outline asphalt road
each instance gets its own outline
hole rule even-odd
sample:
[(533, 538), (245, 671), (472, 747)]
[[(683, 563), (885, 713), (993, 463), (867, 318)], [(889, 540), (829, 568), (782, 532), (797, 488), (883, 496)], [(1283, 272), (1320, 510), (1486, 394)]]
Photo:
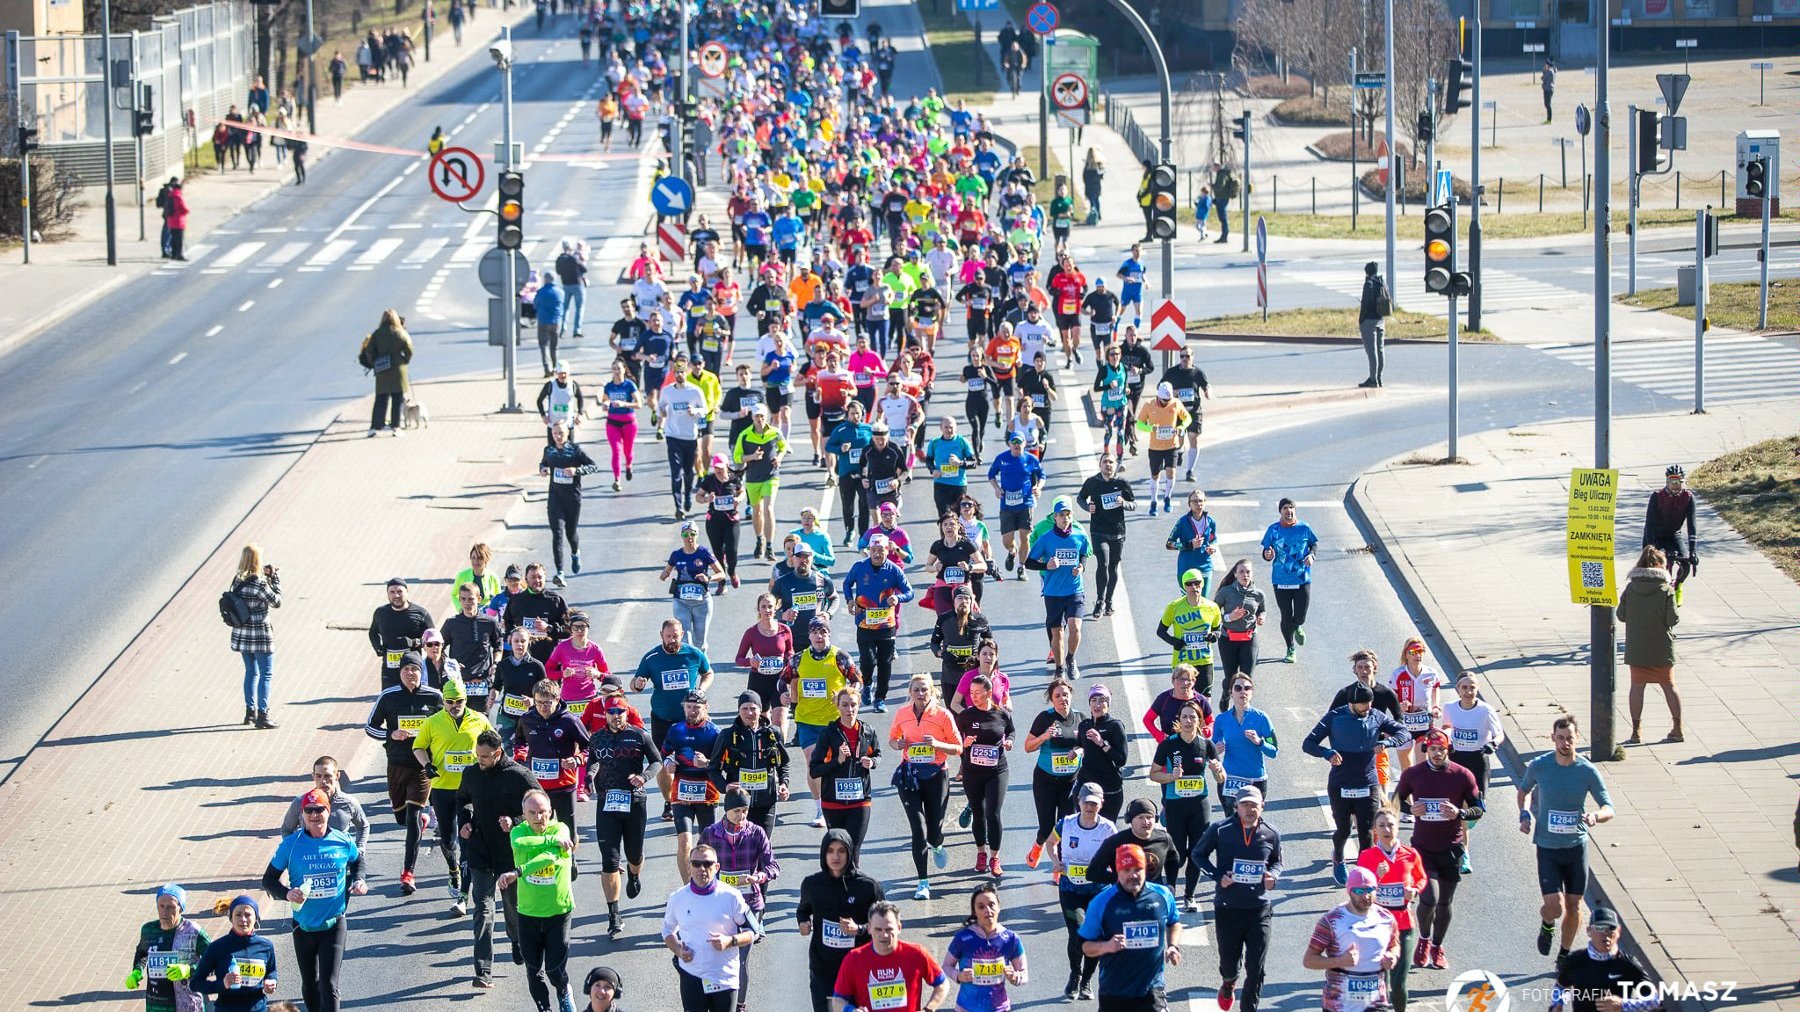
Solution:
[[(339, 412), (370, 386), (354, 359), (360, 342), (390, 306), (407, 316), (416, 347), (415, 380), (495, 368), (485, 340), (485, 298), (463, 253), (465, 235), (491, 246), (492, 216), (468, 214), (431, 196), (418, 160), (345, 150), (312, 170), (305, 187), (286, 186), (217, 229), (184, 267), (170, 266), (138, 279), (0, 358), (0, 566), (39, 581), (36, 593), (6, 595), (0, 621), (20, 629), (57, 614), (81, 628), (29, 675), (17, 667), (0, 677), (17, 701), (0, 718), (0, 776), (4, 776), (150, 619)], [(527, 30), (520, 35), (515, 88), (516, 128), (528, 149), (547, 139), (550, 154), (597, 151), (597, 131), (575, 41), (556, 33), (539, 40)], [(577, 234), (594, 239), (642, 227), (640, 206), (599, 196), (607, 188), (628, 192), (647, 176), (647, 167), (625, 153), (602, 162), (540, 161), (530, 174), (527, 196), (535, 235)], [(357, 140), (417, 149), (439, 124), (486, 157), (500, 132), (497, 76), (484, 58), (450, 73), (358, 134)], [(538, 384), (535, 347), (521, 350), (521, 400), (534, 398)]]

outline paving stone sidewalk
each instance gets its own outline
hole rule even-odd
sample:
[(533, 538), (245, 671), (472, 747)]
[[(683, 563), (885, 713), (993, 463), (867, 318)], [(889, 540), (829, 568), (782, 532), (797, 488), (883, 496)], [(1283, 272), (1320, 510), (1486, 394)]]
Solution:
[[(1669, 723), (1659, 692), (1648, 693), (1643, 726), (1648, 742), (1625, 748), (1625, 761), (1602, 764), (1619, 817), (1595, 831), (1590, 849), (1595, 879), (1624, 918), (1631, 940), (1663, 981), (1738, 981), (1737, 1003), (1800, 1010), (1800, 901), (1793, 824), (1800, 757), (1795, 731), (1800, 711), (1794, 680), (1800, 657), (1795, 584), (1741, 538), (1702, 501), (1698, 516), (1703, 571), (1688, 583), (1680, 622), (1676, 681), (1684, 705), (1685, 743), (1659, 741)], [(1394, 461), (1368, 473), (1352, 490), (1351, 500), (1402, 589), (1413, 596), (1441, 657), (1482, 674), (1485, 696), (1501, 705), (1514, 767), (1549, 747), (1551, 721), (1566, 710), (1590, 726), (1587, 609), (1569, 603), (1564, 537), (1570, 470), (1592, 463), (1593, 427), (1590, 419), (1491, 431), (1461, 441), (1467, 465), (1439, 466)], [(1723, 406), (1704, 416), (1674, 414), (1619, 418), (1613, 426), (1613, 460), (1621, 472), (1617, 570), (1622, 581), (1639, 549), (1645, 503), (1670, 462), (1693, 466), (1729, 450), (1795, 431), (1792, 403), (1773, 401)], [(1618, 737), (1626, 736), (1629, 675), (1621, 657), (1616, 696)], [(1492, 807), (1509, 817), (1514, 793), (1502, 787)], [(1442, 444), (1413, 456), (1440, 459)], [(1529, 933), (1531, 925), (1493, 927)]]

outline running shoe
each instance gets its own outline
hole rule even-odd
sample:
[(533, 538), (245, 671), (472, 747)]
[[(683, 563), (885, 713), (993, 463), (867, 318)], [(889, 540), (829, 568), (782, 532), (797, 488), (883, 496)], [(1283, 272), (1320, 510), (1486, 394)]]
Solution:
[(960, 828), (967, 829), (972, 825), (973, 813), (971, 808), (965, 806), (958, 817), (958, 823)]
[(1172, 513), (1171, 496), (1165, 495), (1163, 498), (1163, 510), (1165, 514)]
[(1009, 551), (1006, 559), (1005, 570), (1010, 571), (1016, 567), (1017, 563), (1016, 553)]
[(1294, 647), (1289, 647), (1284, 657), (1284, 663), (1292, 664), (1296, 662), (1296, 651)]
[(1096, 601), (1090, 614), (1090, 618), (1097, 618), (1102, 616), (1105, 607), (1104, 602)]
[(1674, 588), (1674, 599), (1678, 608), (1682, 605), (1684, 600), (1684, 588), (1681, 584), (1677, 584)]
[(628, 898), (634, 899), (638, 897), (641, 892), (642, 885), (640, 877), (637, 873), (628, 871), (626, 886), (626, 893)]
[(609, 919), (607, 932), (609, 939), (617, 939), (622, 933), (622, 924), (620, 919), (615, 915), (609, 915)]
[(928, 880), (920, 879), (912, 897), (915, 900), (931, 900), (932, 896)]
[(1038, 866), (1040, 862), (1043, 850), (1043, 845), (1035, 842), (1028, 852), (1025, 862), (1028, 868), (1035, 870)]
[(1554, 923), (1541, 923), (1536, 942), (1537, 951), (1543, 956), (1549, 956), (1556, 929)]
[(984, 852), (979, 852), (976, 858), (974, 871), (979, 874), (988, 872), (989, 868), (989, 855)]
[(884, 700), (876, 700), (874, 703), (874, 710), (879, 713), (884, 713), (888, 711)]
[(1155, 516), (1157, 513), (1155, 497), (1150, 498), (1150, 506), (1148, 512), (1148, 516)]
[(467, 914), (467, 900), (455, 885), (448, 885), (448, 889), (452, 900), (451, 907), (453, 914), (460, 917)]
[(1466, 848), (1461, 858), (1459, 869), (1461, 874), (1465, 875), (1472, 874), (1472, 866), (1468, 852)]
[(1334, 861), (1332, 864), (1332, 875), (1335, 883), (1341, 887), (1345, 886), (1347, 882), (1347, 873), (1345, 865), (1342, 861)]
[(1192, 483), (1194, 480), (1193, 472), (1189, 470), (1184, 473), (1183, 480), (1187, 482)]
[(812, 820), (811, 825), (813, 828), (820, 829), (826, 828), (826, 823), (822, 813), (821, 813)]
[(735, 574), (730, 577), (730, 584), (733, 589), (738, 589), (741, 585), (740, 578)]
[(1072, 1001), (1076, 999), (1079, 991), (1080, 978), (1078, 973), (1071, 973), (1066, 984), (1063, 992), (1065, 1000)]
[(1067, 676), (1070, 681), (1079, 680), (1081, 676), (1078, 662), (1072, 657), (1068, 663)]
[(1079, 999), (1085, 1001), (1094, 999), (1094, 993), (1092, 981), (1088, 979), (1083, 979), (1078, 994)]
[(1447, 958), (1445, 950), (1441, 944), (1433, 943), (1432, 948), (1430, 966), (1433, 969), (1447, 969)]
[(484, 990), (491, 989), (495, 986), (494, 982), (491, 977), (476, 977), (473, 981), (473, 987)]
[[(617, 492), (622, 490), (622, 484), (619, 479), (614, 479), (611, 486), (611, 490)], [(491, 980), (486, 986), (492, 987)]]
[(631, 465), (627, 465), (624, 470), (624, 476), (626, 481), (631, 481), (633, 477)]
[(552, 581), (553, 585), (559, 588), (567, 587), (567, 583), (565, 575), (559, 571), (554, 574)]
[(1412, 965), (1416, 969), (1428, 968), (1430, 960), (1431, 941), (1427, 939), (1420, 939), (1417, 945)]
[(942, 844), (931, 848), (933, 860), (936, 867), (940, 869), (946, 868), (948, 863), (948, 855), (947, 850)]
[(403, 871), (400, 877), (400, 890), (402, 896), (411, 896), (416, 890), (414, 873), (410, 871)]
[(1304, 645), (1306, 641), (1305, 631), (1303, 626), (1297, 626), (1294, 635), (1295, 641), (1297, 645)]
[(571, 573), (577, 575), (581, 573), (581, 562), (579, 552), (571, 552)]
[(1004, 871), (997, 853), (991, 861), (989, 865), (988, 871), (996, 879), (1004, 877)]
[(1235, 980), (1223, 980), (1217, 992), (1217, 1002), (1222, 1012), (1229, 1012), (1235, 1002)]

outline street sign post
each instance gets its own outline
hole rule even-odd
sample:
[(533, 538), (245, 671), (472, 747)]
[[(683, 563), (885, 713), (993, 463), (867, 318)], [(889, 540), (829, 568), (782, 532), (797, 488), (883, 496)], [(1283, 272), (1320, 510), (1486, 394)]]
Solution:
[(1166, 353), (1179, 351), (1185, 346), (1187, 320), (1183, 312), (1172, 298), (1164, 298), (1151, 313), (1152, 349)]
[(1087, 81), (1075, 73), (1063, 73), (1054, 78), (1050, 88), (1052, 106), (1059, 110), (1085, 109), (1088, 103), (1089, 89)]
[(1764, 61), (1754, 61), (1750, 66), (1758, 71), (1759, 89), (1759, 106), (1764, 105), (1764, 79), (1766, 71), (1774, 69), (1775, 63)]
[(443, 200), (460, 204), (474, 198), (480, 191), (485, 179), (485, 171), (482, 163), (475, 153), (465, 148), (447, 146), (432, 157), (427, 174), (428, 183), (432, 191)]
[(1088, 125), (1090, 120), (1089, 112), (1085, 107), (1076, 109), (1055, 109), (1055, 120), (1057, 126), (1073, 130), (1077, 130)]
[(1386, 86), (1387, 81), (1385, 72), (1375, 71), (1377, 72), (1358, 72), (1354, 74), (1353, 84), (1356, 89), (1380, 89)]
[(957, 11), (962, 12), (977, 12), (996, 9), (1000, 6), (998, 0), (957, 0)]
[(1057, 7), (1045, 0), (1039, 0), (1029, 7), (1026, 14), (1027, 25), (1030, 31), (1041, 36), (1046, 36), (1055, 31), (1060, 22), (1060, 14)]
[(667, 217), (678, 217), (685, 214), (693, 205), (694, 190), (685, 180), (677, 176), (666, 176), (652, 188), (650, 196), (652, 205), (657, 214)]

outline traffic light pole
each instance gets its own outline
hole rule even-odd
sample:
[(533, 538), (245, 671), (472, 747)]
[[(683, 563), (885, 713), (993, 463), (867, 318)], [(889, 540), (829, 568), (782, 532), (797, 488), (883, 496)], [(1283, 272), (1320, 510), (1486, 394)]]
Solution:
[(679, 64), (680, 77), (675, 102), (675, 114), (671, 117), (670, 130), (671, 160), (670, 175), (686, 180), (685, 141), (685, 123), (682, 115), (689, 93), (690, 63), (690, 51), (689, 0), (679, 0), (680, 17)]
[[(1610, 311), (1612, 287), (1610, 269), (1610, 111), (1609, 106), (1610, 8), (1597, 17), (1598, 36), (1596, 78), (1596, 101), (1593, 127), (1595, 138), (1594, 227), (1594, 366), (1595, 468), (1610, 468), (1610, 429), (1612, 414)], [(1616, 631), (1612, 607), (1605, 605), (1590, 606), (1590, 758), (1601, 761), (1611, 760), (1614, 748), (1614, 690), (1616, 658)]]
[[(1468, 327), (1472, 332), (1480, 329), (1482, 283), (1480, 210), (1483, 191), (1480, 169), (1479, 111), (1482, 107), (1482, 20), (1478, 5), (1472, 21), (1471, 50), (1472, 68), (1471, 103), (1474, 114), (1470, 116), (1471, 139), (1471, 210), (1469, 226), (1467, 267), (1471, 281), (1468, 303)], [(1451, 355), (1454, 360), (1456, 342), (1452, 338)]]
[[(517, 352), (519, 317), (519, 282), (516, 271), (516, 256), (503, 256), (503, 291), (505, 330), (503, 345), (503, 364), (506, 388), (506, 400), (501, 413), (521, 413), (517, 395)], [(516, 170), (513, 160), (513, 98), (510, 27), (504, 24), (500, 31), (508, 52), (508, 59), (502, 67), (502, 171)], [(496, 196), (496, 212), (500, 199)]]
[(104, 212), (106, 240), (106, 256), (108, 265), (115, 266), (118, 264), (113, 119), (114, 103), (114, 85), (112, 69), (110, 19), (110, 0), (102, 0), (102, 14), (101, 25), (102, 47), (101, 69), (104, 97), (102, 105), (103, 135), (105, 158), (104, 177), (105, 181)]
[[(1172, 90), (1168, 68), (1161, 48), (1150, 28), (1137, 11), (1123, 0), (1108, 0), (1109, 4), (1134, 27), (1151, 55), (1160, 90), (1159, 149), (1161, 162), (1172, 162)], [(1161, 294), (1164, 299), (1172, 298), (1173, 276), (1172, 250), (1173, 238), (1162, 240)]]
[(1708, 287), (1707, 274), (1707, 221), (1710, 210), (1709, 206), (1696, 212), (1695, 285), (1694, 301), (1695, 323), (1694, 414), (1705, 413), (1705, 342)]
[[(1457, 297), (1452, 293), (1448, 303), (1448, 328), (1447, 385), (1448, 419), (1447, 460), (1454, 461), (1459, 458), (1459, 321), (1457, 309)], [(1450, 234), (1453, 238), (1456, 234), (1456, 204), (1453, 188), (1447, 198), (1451, 224)]]
[(1767, 328), (1767, 319), (1769, 284), (1770, 232), (1771, 200), (1768, 191), (1769, 182), (1765, 182), (1765, 190), (1761, 200), (1761, 231), (1759, 277), (1759, 300), (1757, 326), (1759, 331)]
[(1634, 295), (1636, 291), (1637, 245), (1637, 213), (1641, 167), (1638, 160), (1638, 108), (1633, 104), (1628, 107), (1628, 144), (1627, 148), (1628, 168), (1628, 250), (1627, 295)]

